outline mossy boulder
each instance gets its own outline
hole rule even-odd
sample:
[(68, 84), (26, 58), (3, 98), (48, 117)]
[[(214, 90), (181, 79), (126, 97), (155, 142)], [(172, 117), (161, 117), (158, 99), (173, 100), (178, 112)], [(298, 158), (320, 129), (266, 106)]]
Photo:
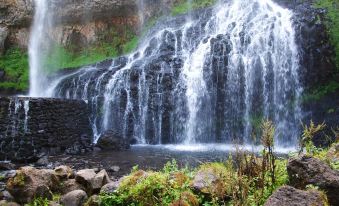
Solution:
[(39, 170), (32, 167), (22, 167), (17, 171), (15, 176), (9, 179), (7, 183), (7, 189), (10, 193), (15, 199), (19, 203), (27, 203), (33, 201), (34, 198), (39, 197), (51, 199), (52, 197), (52, 191), (57, 191), (60, 185), (60, 182), (54, 171), (45, 169)]
[(224, 199), (232, 195), (229, 183), (231, 183), (230, 177), (231, 178), (229, 171), (227, 169), (223, 164), (219, 163), (212, 163), (210, 164), (206, 164), (201, 166), (195, 175), (191, 183), (192, 188), (199, 193), (200, 193), (204, 194), (210, 197)]
[(74, 177), (74, 173), (72, 169), (70, 167), (63, 165), (64, 166), (59, 166), (54, 169), (56, 175), (62, 180), (64, 180)]

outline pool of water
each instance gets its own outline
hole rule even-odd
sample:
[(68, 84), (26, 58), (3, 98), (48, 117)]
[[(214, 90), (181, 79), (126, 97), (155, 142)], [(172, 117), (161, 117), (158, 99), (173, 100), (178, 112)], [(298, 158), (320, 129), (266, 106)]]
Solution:
[[(230, 154), (234, 153), (237, 150), (244, 150), (256, 153), (262, 149), (261, 147), (243, 146), (228, 144), (198, 144), (194, 145), (133, 145), (130, 150), (124, 151), (105, 151), (95, 152), (90, 154), (73, 156), (65, 155), (50, 157), (51, 165), (65, 164), (77, 169), (92, 168), (105, 169), (109, 172), (111, 176), (118, 178), (130, 172), (135, 165), (138, 165), (140, 169), (149, 170), (149, 169), (156, 170), (163, 168), (164, 164), (173, 159), (175, 159), (180, 167), (194, 167), (202, 163), (207, 162), (224, 161), (228, 159)], [(288, 153), (297, 150), (294, 148), (276, 148), (275, 151), (281, 156), (286, 156)], [(120, 170), (115, 172), (111, 170), (112, 166), (119, 166)]]

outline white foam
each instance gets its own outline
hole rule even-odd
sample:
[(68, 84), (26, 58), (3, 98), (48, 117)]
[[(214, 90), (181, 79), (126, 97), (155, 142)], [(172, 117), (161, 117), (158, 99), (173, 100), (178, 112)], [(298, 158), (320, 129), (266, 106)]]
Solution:
[[(257, 153), (261, 151), (263, 148), (262, 146), (246, 145), (224, 144), (178, 144), (158, 145), (136, 144), (138, 145), (134, 145), (131, 147), (138, 148), (150, 148), (167, 150), (171, 151), (184, 152), (234, 152), (238, 150), (253, 152)], [(273, 150), (277, 153), (282, 154), (286, 154), (297, 151), (297, 147), (277, 147)]]

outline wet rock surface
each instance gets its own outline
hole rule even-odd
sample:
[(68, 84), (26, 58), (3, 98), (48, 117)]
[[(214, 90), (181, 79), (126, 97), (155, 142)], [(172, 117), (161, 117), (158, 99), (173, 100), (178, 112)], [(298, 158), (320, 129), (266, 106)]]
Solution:
[(100, 138), (97, 143), (96, 146), (105, 151), (117, 151), (126, 150), (130, 148), (130, 141), (122, 136), (113, 131), (106, 131)]
[(75, 154), (85, 153), (91, 151), (92, 133), (88, 118), (87, 106), (84, 102), (76, 100), (46, 99), (24, 98), (15, 97), (11, 98), (4, 97), (0, 97), (0, 139), (1, 143), (0, 156), (0, 160), (9, 160), (21, 162), (29, 162), (39, 160), (39, 164), (46, 167), (49, 163), (47, 155), (64, 153)]

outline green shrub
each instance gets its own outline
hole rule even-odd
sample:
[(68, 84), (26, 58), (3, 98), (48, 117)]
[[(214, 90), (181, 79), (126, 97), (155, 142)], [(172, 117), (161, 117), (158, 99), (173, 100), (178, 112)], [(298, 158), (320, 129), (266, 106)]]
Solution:
[(327, 13), (327, 22), (326, 22), (328, 30), (330, 34), (330, 38), (333, 45), (335, 49), (336, 57), (335, 62), (336, 60), (337, 72), (339, 69), (339, 4), (338, 0), (317, 0), (315, 4), (316, 7), (322, 8), (326, 8), (328, 12)]
[(4, 82), (0, 82), (0, 88), (3, 89), (12, 89), (20, 91), (24, 91), (28, 89), (29, 75), (29, 69), (28, 56), (27, 52), (21, 49), (13, 47), (13, 48), (8, 49), (4, 55), (0, 57), (0, 68), (4, 69), (6, 75), (6, 79)]

